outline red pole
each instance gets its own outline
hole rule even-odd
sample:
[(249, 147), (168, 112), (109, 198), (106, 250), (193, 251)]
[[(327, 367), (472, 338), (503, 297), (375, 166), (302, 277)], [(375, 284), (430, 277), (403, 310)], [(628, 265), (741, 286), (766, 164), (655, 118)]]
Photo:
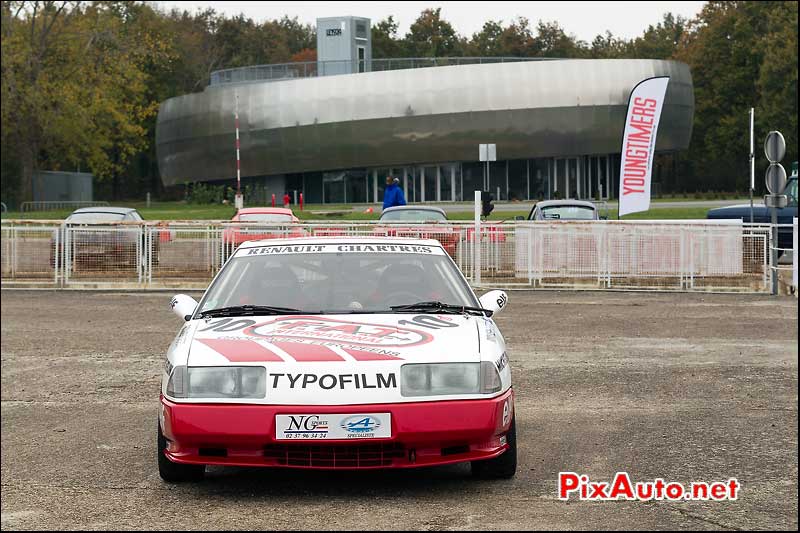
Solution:
[(302, 212), (303, 208), (303, 194), (302, 191), (299, 195), (299, 203), (300, 209)]
[(273, 193), (271, 198), (272, 202), (272, 206), (274, 209), (276, 201), (275, 194)]

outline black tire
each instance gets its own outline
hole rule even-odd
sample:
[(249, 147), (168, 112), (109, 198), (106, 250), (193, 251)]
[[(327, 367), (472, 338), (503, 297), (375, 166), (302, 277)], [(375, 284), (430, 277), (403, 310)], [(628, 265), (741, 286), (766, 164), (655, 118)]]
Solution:
[(472, 461), (471, 466), (473, 476), (480, 479), (510, 479), (516, 474), (517, 462), (516, 426), (514, 417), (507, 436), (508, 449), (498, 457), (486, 460)]
[(158, 428), (157, 446), (158, 450), (158, 464), (160, 477), (165, 481), (174, 483), (179, 482), (201, 481), (204, 477), (205, 471), (205, 465), (197, 465), (183, 464), (172, 462), (166, 457), (164, 452), (166, 448), (167, 441), (162, 432), (159, 423)]

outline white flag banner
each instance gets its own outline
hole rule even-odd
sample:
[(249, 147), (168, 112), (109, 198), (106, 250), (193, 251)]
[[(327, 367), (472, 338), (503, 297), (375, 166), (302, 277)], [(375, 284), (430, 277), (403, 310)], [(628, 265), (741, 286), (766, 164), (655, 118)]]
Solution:
[(652, 168), (659, 122), (668, 83), (670, 77), (653, 77), (640, 82), (632, 91), (629, 101), (622, 144), (619, 189), (619, 216), (648, 210), (650, 206)]

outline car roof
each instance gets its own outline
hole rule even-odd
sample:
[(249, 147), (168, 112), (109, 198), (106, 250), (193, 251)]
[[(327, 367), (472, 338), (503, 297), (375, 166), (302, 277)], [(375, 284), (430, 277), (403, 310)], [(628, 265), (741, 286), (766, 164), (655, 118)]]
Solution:
[(248, 208), (242, 208), (237, 211), (237, 214), (286, 214), (293, 215), (292, 210), (287, 208), (259, 207), (250, 207)]
[(400, 206), (390, 207), (383, 210), (382, 213), (407, 210), (425, 210), (437, 212), (445, 216), (447, 216), (445, 211), (441, 208), (433, 206), (413, 205), (408, 205), (404, 206)]
[(441, 247), (440, 241), (432, 239), (422, 239), (391, 237), (358, 237), (336, 236), (331, 236), (327, 237), (306, 237), (275, 239), (267, 239), (248, 241), (243, 242), (239, 248), (247, 248), (263, 246), (274, 246), (279, 245), (284, 246), (318, 244), (356, 244), (417, 245)]
[(98, 206), (96, 207), (92, 207), (80, 208), (73, 211), (70, 215), (82, 213), (97, 213), (120, 214), (122, 215), (137, 211), (135, 208), (123, 207), (114, 207)]
[(536, 207), (543, 208), (547, 207), (560, 206), (572, 206), (587, 207), (593, 209), (597, 209), (596, 205), (589, 201), (577, 200), (566, 199), (564, 200), (553, 200), (541, 201), (536, 204)]

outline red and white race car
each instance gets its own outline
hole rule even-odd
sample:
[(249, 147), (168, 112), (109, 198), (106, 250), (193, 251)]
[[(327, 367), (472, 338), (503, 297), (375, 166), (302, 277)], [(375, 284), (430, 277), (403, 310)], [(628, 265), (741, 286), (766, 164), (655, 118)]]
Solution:
[(441, 244), (451, 257), (456, 257), (457, 246), (460, 239), (460, 229), (448, 224), (447, 216), (444, 210), (438, 207), (422, 205), (407, 205), (384, 209), (380, 217), (378, 225), (373, 231), (373, 235), (387, 237), (401, 237), (423, 239), (435, 239)]
[[(505, 307), (507, 300), (503, 291), (490, 291), (478, 299), (449, 255), (436, 240), (365, 237), (329, 237), (244, 242), (220, 271), (199, 303), (186, 295), (176, 295), (170, 305), (185, 322), (169, 349), (163, 374), (158, 432), (158, 464), (161, 477), (169, 482), (200, 479), (207, 465), (222, 465), (333, 469), (406, 468), (470, 461), (476, 477), (511, 478), (516, 471), (516, 436), (510, 368), (504, 339), (491, 317)], [(238, 304), (245, 294), (254, 305)]]
[(224, 257), (226, 258), (244, 242), (250, 240), (304, 237), (310, 235), (307, 231), (298, 226), (299, 220), (293, 213), (291, 209), (285, 208), (263, 207), (240, 208), (230, 221), (236, 223), (225, 227), (222, 237), (223, 241)]

